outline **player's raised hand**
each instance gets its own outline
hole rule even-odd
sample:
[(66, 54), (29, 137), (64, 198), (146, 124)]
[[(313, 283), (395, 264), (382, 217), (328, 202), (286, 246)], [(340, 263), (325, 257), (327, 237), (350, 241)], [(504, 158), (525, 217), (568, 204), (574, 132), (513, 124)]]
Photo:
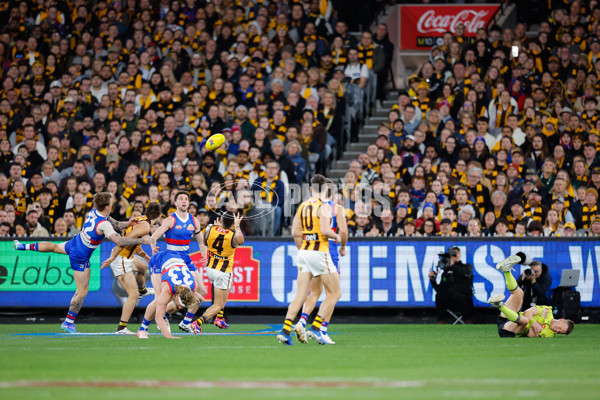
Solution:
[(242, 219), (243, 219), (243, 215), (239, 213), (238, 213), (234, 215), (234, 225), (235, 227), (239, 227), (239, 225)]

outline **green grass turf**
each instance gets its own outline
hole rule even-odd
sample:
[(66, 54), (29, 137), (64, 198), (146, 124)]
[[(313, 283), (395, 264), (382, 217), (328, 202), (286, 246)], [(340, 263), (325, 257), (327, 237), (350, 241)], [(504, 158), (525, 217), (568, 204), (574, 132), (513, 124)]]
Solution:
[[(579, 325), (571, 336), (551, 339), (500, 339), (495, 325), (450, 326), (446, 325), (334, 325), (331, 329), (336, 346), (321, 346), (311, 343), (290, 347), (279, 344), (274, 336), (186, 336), (181, 340), (167, 340), (160, 336), (152, 336), (146, 341), (133, 336), (20, 336), (14, 334), (58, 332), (59, 325), (0, 325), (0, 398), (5, 399), (51, 398), (116, 399), (135, 398), (162, 399), (190, 396), (197, 398), (281, 399), (313, 397), (349, 399), (378, 398), (437, 399), (441, 398), (486, 399), (544, 398), (597, 399), (600, 392), (600, 325)], [(29, 381), (99, 382), (144, 380), (256, 382), (265, 383), (295, 381), (326, 385), (318, 388), (199, 388), (87, 388), (7, 387), (6, 382)], [(78, 324), (79, 332), (111, 332), (115, 326)], [(247, 332), (269, 328), (265, 325), (233, 325), (230, 332)], [(348, 384), (365, 383), (366, 387), (339, 387), (344, 382)], [(219, 332), (215, 326), (206, 326), (205, 332)], [(335, 383), (338, 387), (327, 387), (327, 383)], [(391, 383), (408, 387), (389, 387)], [(378, 383), (389, 385), (378, 387)]]

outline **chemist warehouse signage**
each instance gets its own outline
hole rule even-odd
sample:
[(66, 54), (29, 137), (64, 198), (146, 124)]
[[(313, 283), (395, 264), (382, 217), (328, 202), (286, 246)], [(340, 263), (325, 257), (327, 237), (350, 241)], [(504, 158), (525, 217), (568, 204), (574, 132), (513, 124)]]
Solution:
[[(562, 269), (576, 269), (581, 271), (578, 288), (583, 307), (600, 307), (600, 242), (591, 240), (568, 241), (564, 239), (537, 241), (496, 239), (492, 242), (480, 239), (468, 240), (381, 240), (354, 240), (349, 243), (346, 256), (341, 258), (341, 279), (342, 297), (338, 305), (356, 307), (434, 307), (435, 292), (431, 287), (428, 277), (429, 271), (438, 263), (438, 254), (451, 245), (458, 245), (464, 261), (474, 265), (474, 298), (476, 306), (486, 306), (485, 301), (493, 293), (505, 292), (504, 278), (494, 265), (511, 254), (522, 251), (549, 265), (553, 282), (552, 288), (558, 286)], [(237, 250), (233, 276), (234, 282), (228, 307), (286, 307), (296, 295), (296, 259), (297, 249), (292, 241), (261, 241), (249, 240), (244, 247)], [(67, 307), (75, 287), (67, 256), (12, 251), (11, 242), (0, 242), (0, 307)], [(89, 293), (85, 303), (85, 307), (119, 307), (127, 296), (116, 282), (109, 268), (99, 271), (100, 261), (107, 257), (114, 245), (106, 243), (94, 253)], [(193, 242), (191, 247), (192, 259), (199, 263), (198, 244)], [(148, 295), (138, 306), (146, 306), (150, 300)], [(517, 267), (515, 274), (521, 272), (522, 267)]]

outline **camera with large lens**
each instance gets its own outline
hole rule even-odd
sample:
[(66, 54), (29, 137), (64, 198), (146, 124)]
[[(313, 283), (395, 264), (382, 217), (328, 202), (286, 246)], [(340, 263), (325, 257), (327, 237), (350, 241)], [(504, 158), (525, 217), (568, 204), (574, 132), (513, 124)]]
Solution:
[(523, 271), (525, 277), (529, 277), (527, 278), (534, 276), (534, 273), (531, 268), (528, 268)]
[(448, 253), (439, 253), (438, 255), (439, 259), (437, 267), (440, 269), (444, 269), (450, 267), (451, 263), (451, 255)]
[(451, 266), (451, 257), (452, 257), (457, 255), (459, 250), (457, 246), (452, 246), (444, 253), (439, 253), (438, 255), (439, 259), (437, 267), (439, 269), (443, 269), (447, 268)]

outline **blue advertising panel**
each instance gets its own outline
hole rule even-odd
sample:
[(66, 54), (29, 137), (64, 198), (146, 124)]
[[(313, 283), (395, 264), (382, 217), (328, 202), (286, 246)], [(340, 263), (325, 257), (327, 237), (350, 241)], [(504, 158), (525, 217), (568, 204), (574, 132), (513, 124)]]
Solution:
[[(550, 266), (553, 288), (559, 285), (562, 269), (576, 269), (582, 271), (577, 289), (581, 294), (581, 302), (583, 307), (600, 307), (600, 242), (587, 239), (572, 241), (561, 239), (532, 240), (478, 239), (387, 240), (379, 238), (378, 240), (350, 240), (346, 256), (341, 258), (341, 280), (342, 296), (338, 306), (363, 307), (434, 307), (435, 294), (428, 277), (429, 271), (438, 263), (438, 254), (451, 245), (459, 246), (464, 261), (474, 265), (474, 304), (482, 307), (490, 295), (506, 291), (503, 274), (495, 269), (495, 264), (511, 254), (522, 251)], [(297, 271), (295, 261), (297, 249), (291, 240), (272, 240), (266, 241), (251, 240), (237, 250), (234, 268), (234, 286), (227, 307), (286, 307), (295, 296)], [(42, 253), (12, 251), (11, 242), (0, 242), (0, 307), (67, 307), (74, 291), (74, 284), (67, 256)], [(107, 258), (114, 245), (104, 242), (92, 257), (92, 274), (89, 293), (83, 307), (119, 307), (127, 296), (113, 276), (109, 267), (99, 272), (100, 261)], [(198, 244), (192, 241), (190, 251), (193, 262), (199, 263)], [(146, 306), (152, 297), (145, 297), (138, 305)], [(527, 267), (517, 266), (515, 276)], [(150, 252), (149, 246), (145, 246), (145, 251)]]

